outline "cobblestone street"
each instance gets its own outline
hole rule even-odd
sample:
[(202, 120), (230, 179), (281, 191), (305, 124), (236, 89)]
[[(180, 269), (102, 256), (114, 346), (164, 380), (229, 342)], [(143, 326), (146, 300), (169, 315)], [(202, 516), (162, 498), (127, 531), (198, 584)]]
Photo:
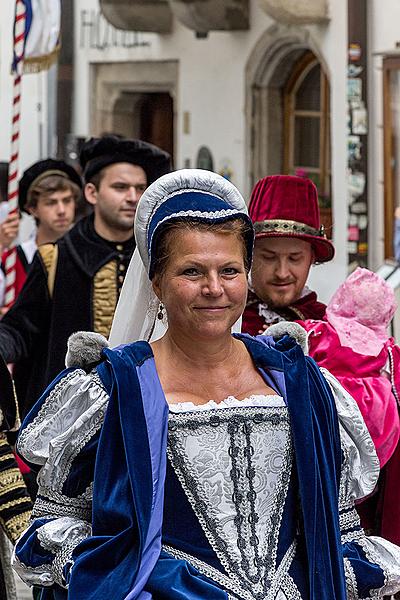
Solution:
[(18, 576), (15, 577), (16, 582), (17, 592), (17, 600), (32, 600), (32, 593), (30, 589), (24, 584)]

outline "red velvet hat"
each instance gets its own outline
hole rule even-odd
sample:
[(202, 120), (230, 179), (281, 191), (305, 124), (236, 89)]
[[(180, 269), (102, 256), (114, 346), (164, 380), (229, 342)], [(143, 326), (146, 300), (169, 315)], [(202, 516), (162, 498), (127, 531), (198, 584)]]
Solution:
[(272, 175), (258, 181), (252, 192), (249, 205), (249, 214), (255, 227), (256, 239), (262, 237), (297, 237), (311, 243), (315, 254), (315, 260), (320, 263), (330, 261), (334, 255), (334, 248), (331, 242), (327, 239), (320, 221), (317, 189), (312, 181), (302, 177), (286, 175)]

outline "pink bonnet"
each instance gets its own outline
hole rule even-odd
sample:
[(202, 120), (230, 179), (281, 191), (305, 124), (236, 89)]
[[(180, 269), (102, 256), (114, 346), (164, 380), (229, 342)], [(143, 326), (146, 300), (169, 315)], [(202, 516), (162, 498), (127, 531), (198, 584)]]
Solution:
[(326, 315), (327, 320), (335, 329), (343, 346), (348, 347), (360, 354), (372, 356), (378, 356), (388, 338), (388, 327), (397, 307), (397, 305), (392, 288), (378, 275), (367, 269), (358, 267), (345, 281), (338, 289), (327, 306)]

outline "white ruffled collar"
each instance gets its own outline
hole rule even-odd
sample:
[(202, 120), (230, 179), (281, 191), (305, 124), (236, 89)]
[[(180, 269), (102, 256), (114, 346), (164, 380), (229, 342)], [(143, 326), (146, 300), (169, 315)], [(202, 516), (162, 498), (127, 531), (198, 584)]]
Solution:
[(285, 406), (285, 403), (282, 397), (278, 395), (251, 395), (250, 397), (240, 400), (233, 396), (229, 396), (220, 402), (216, 402), (212, 400), (200, 405), (196, 405), (191, 402), (186, 402), (169, 404), (169, 411), (173, 413), (190, 412), (202, 412), (212, 410), (220, 410), (235, 407), (255, 407), (259, 406), (278, 407)]

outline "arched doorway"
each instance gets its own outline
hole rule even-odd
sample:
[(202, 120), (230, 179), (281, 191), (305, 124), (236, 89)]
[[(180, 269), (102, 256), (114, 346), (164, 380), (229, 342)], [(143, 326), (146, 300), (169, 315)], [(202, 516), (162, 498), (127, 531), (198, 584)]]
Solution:
[(113, 132), (129, 137), (141, 139), (156, 145), (169, 153), (173, 157), (173, 100), (170, 94), (165, 92), (147, 93), (122, 92), (115, 102), (113, 110)]
[(258, 179), (267, 175), (279, 173), (294, 174), (311, 178), (318, 187), (321, 219), (329, 237), (332, 237), (332, 213), (330, 151), (330, 92), (327, 71), (307, 33), (300, 29), (295, 31), (284, 27), (275, 27), (266, 33), (257, 45), (249, 60), (246, 72), (247, 80), (248, 158), (249, 184), (250, 189)]
[(134, 138), (140, 138), (155, 144), (170, 153), (174, 160), (176, 125), (175, 115), (176, 105), (176, 93), (178, 78), (178, 61), (139, 61), (137, 62), (111, 63), (98, 63), (91, 65), (91, 74), (92, 88), (91, 92), (90, 129), (92, 135), (100, 135), (106, 132), (119, 134)]

